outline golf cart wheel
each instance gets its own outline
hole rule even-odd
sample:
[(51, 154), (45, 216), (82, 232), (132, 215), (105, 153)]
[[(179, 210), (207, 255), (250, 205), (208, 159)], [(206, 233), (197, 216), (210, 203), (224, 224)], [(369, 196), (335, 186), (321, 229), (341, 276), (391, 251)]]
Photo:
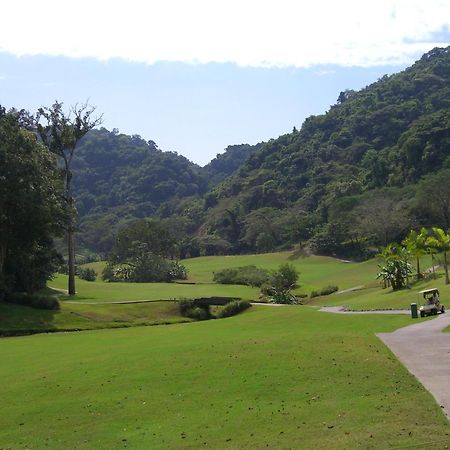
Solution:
[(445, 313), (445, 306), (442, 305), (441, 308), (441, 314)]
[(420, 316), (422, 319), (425, 315), (423, 311), (420, 311)]

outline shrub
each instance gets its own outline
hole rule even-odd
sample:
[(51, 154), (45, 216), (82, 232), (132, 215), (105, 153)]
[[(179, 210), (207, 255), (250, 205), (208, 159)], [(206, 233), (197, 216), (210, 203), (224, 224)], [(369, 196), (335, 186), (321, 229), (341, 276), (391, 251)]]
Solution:
[(169, 261), (157, 255), (148, 253), (136, 262), (130, 263), (126, 262), (121, 264), (115, 264), (109, 261), (102, 273), (102, 280), (114, 282), (120, 281), (127, 282), (170, 282), (176, 279), (187, 279), (187, 270), (183, 265), (176, 261)]
[(191, 318), (197, 320), (206, 320), (211, 318), (210, 307), (209, 305), (197, 305), (194, 299), (179, 299), (179, 310), (181, 315), (185, 317)]
[(246, 300), (236, 300), (238, 301), (233, 301), (227, 304), (218, 312), (217, 317), (220, 318), (230, 317), (238, 314), (251, 306), (250, 302)]
[(278, 270), (272, 273), (271, 279), (271, 283), (278, 289), (292, 289), (296, 287), (299, 276), (298, 272), (292, 264), (287, 263), (280, 265)]
[(298, 300), (294, 294), (292, 294), (290, 290), (276, 290), (273, 294), (269, 301), (272, 303), (283, 304), (298, 304)]
[(7, 294), (5, 300), (10, 303), (26, 306), (38, 309), (51, 310), (59, 310), (60, 306), (59, 301), (54, 297), (46, 295), (39, 294), (15, 293)]
[(329, 285), (321, 289), (320, 294), (322, 296), (330, 295), (331, 294), (338, 291), (338, 286)]
[(91, 268), (87, 268), (77, 267), (76, 273), (79, 278), (82, 279), (86, 281), (95, 281), (97, 276), (97, 274), (95, 270)]
[(213, 281), (220, 284), (235, 284), (253, 286), (260, 286), (266, 282), (269, 277), (269, 273), (267, 270), (259, 268), (253, 265), (224, 269), (215, 273), (214, 272)]
[(187, 274), (188, 272), (186, 267), (177, 261), (171, 261), (169, 264), (169, 276), (171, 280), (177, 279), (181, 279), (183, 280), (187, 279)]
[(329, 286), (324, 287), (319, 291), (311, 291), (310, 296), (310, 298), (312, 298), (320, 296), (324, 296), (329, 295), (337, 291), (338, 291), (338, 286), (329, 285)]

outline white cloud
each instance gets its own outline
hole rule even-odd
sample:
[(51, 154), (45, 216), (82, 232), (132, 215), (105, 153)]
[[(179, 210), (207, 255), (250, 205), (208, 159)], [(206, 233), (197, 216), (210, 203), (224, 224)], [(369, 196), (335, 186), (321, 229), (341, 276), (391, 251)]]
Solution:
[[(308, 2), (301, 0), (117, 0), (80, 0), (68, 3), (63, 0), (24, 0), (2, 4), (2, 25), (0, 29), (0, 50), (20, 55), (48, 54), (75, 57), (92, 57), (104, 60), (116, 58), (152, 63), (158, 61), (215, 62), (234, 62), (241, 65), (260, 66), (287, 66), (306, 67), (321, 64), (369, 66), (392, 63), (402, 64), (435, 46), (444, 46), (450, 44), (450, 0), (377, 0), (317, 0)], [(442, 33), (444, 42), (435, 42), (436, 33)]]

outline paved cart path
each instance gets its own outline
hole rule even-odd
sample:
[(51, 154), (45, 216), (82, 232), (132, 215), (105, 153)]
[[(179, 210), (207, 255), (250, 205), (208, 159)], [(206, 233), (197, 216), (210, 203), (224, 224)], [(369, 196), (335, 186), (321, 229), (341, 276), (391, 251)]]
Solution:
[(343, 314), (410, 314), (410, 310), (404, 309), (397, 309), (375, 310), (348, 310), (342, 306), (324, 306), (319, 310), (322, 312), (336, 313)]
[(443, 410), (446, 416), (450, 419), (450, 333), (442, 333), (443, 329), (450, 325), (450, 313), (444, 313), (431, 320), (416, 323), (398, 330), (392, 333), (381, 333), (377, 335), (417, 379), (429, 390)]

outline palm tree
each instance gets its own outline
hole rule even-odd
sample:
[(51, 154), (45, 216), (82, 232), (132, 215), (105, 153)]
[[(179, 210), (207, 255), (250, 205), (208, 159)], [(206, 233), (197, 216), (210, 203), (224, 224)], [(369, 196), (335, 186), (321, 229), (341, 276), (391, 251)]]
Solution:
[(448, 271), (447, 252), (450, 251), (450, 235), (440, 228), (434, 227), (432, 229), (432, 234), (426, 241), (429, 246), (435, 249), (439, 252), (443, 252), (444, 256), (445, 284), (450, 284), (450, 281)]
[(426, 242), (428, 235), (428, 230), (422, 228), (419, 234), (415, 230), (411, 230), (407, 237), (402, 241), (402, 244), (405, 245), (409, 253), (416, 258), (417, 276), (417, 281), (424, 277), (420, 271), (420, 257), (424, 255), (427, 249)]

